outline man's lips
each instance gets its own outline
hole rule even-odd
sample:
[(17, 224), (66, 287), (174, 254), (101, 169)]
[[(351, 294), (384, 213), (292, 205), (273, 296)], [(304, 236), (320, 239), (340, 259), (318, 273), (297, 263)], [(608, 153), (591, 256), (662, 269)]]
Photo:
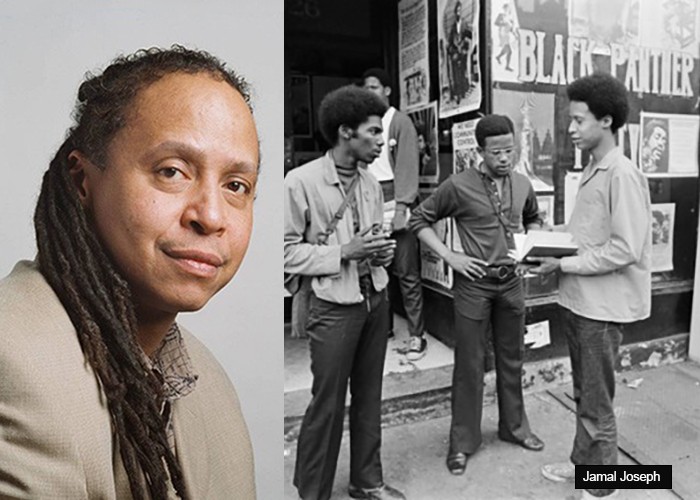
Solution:
[(178, 259), (189, 260), (195, 261), (215, 267), (219, 267), (224, 264), (224, 260), (216, 254), (201, 251), (192, 249), (166, 249), (165, 253), (171, 257)]
[(192, 249), (165, 249), (164, 253), (175, 260), (183, 269), (191, 274), (206, 277), (212, 277), (216, 275), (219, 268), (223, 266), (225, 262), (223, 258), (215, 254)]

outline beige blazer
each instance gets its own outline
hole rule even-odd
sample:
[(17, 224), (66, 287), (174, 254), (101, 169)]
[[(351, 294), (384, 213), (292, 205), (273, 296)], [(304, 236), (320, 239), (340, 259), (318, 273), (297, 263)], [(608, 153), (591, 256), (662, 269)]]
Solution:
[[(0, 281), (0, 499), (131, 499), (128, 483), (119, 454), (114, 452), (110, 421), (103, 395), (80, 347), (75, 330), (60, 302), (33, 263), (24, 261), (18, 264), (9, 276)], [(173, 420), (177, 451), (189, 492), (193, 499), (223, 500), (255, 498), (254, 475), (251, 444), (235, 390), (222, 368), (205, 346), (183, 329), (184, 340), (199, 378), (195, 391), (173, 404)]]

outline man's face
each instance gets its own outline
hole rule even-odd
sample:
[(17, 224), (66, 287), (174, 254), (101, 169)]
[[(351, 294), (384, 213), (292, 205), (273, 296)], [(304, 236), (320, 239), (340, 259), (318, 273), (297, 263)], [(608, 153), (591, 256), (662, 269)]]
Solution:
[(369, 164), (380, 155), (384, 141), (382, 135), (383, 130), (380, 116), (371, 116), (354, 130), (348, 143), (351, 154), (355, 159)]
[(241, 95), (229, 85), (206, 74), (175, 73), (164, 77), (139, 92), (126, 115), (126, 124), (115, 136), (107, 149), (107, 164), (102, 171), (87, 161), (84, 184), (86, 209), (107, 252), (130, 285), (138, 311), (153, 314), (198, 310), (234, 276), (246, 251), (252, 227), (254, 195), (257, 181), (258, 155), (258, 139), (252, 116)]
[(667, 135), (666, 131), (662, 127), (656, 126), (653, 130), (647, 141), (647, 145), (650, 151), (651, 157), (653, 161), (658, 162), (666, 149)]
[(366, 78), (365, 78), (363, 87), (368, 90), (380, 97), (382, 101), (388, 104), (388, 97), (390, 94), (390, 87), (383, 86), (380, 80), (375, 77), (371, 76)]
[(608, 117), (598, 120), (590, 110), (585, 102), (571, 101), (569, 104), (569, 110), (570, 122), (568, 132), (575, 146), (582, 150), (586, 151), (594, 149), (604, 137), (605, 129), (609, 127), (610, 118)]
[(504, 177), (511, 171), (515, 150), (513, 134), (509, 134), (487, 137), (484, 142), (485, 142), (484, 148), (478, 148), (479, 151), (483, 158), (487, 170), (486, 173), (493, 177)]

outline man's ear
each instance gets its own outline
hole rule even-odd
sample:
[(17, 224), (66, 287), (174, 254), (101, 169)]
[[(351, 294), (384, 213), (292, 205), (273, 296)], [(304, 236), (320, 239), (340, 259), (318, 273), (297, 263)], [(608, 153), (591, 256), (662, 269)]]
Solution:
[(391, 87), (385, 86), (384, 89), (385, 96), (388, 98), (391, 94), (392, 90)]
[(94, 164), (81, 152), (77, 150), (73, 150), (68, 156), (69, 168), (69, 174), (76, 189), (81, 204), (85, 207), (90, 202), (90, 181), (92, 170), (96, 168)]
[(354, 132), (352, 128), (346, 125), (340, 125), (339, 130), (339, 138), (341, 138), (347, 140), (351, 139), (353, 136)]
[(610, 128), (613, 120), (612, 121), (612, 117), (610, 115), (606, 115), (600, 120), (603, 127), (604, 128)]

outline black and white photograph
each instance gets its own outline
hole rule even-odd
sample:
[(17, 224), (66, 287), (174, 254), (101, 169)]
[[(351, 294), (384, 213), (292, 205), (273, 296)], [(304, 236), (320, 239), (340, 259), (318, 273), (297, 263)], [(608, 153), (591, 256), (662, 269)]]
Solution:
[[(285, 4), (285, 133), (292, 156), (284, 180), (284, 500), (461, 500), (590, 499), (649, 500), (695, 500), (700, 490), (700, 288), (698, 140), (700, 72), (697, 43), (698, 0), (363, 0), (351, 2), (295, 0)], [(296, 107), (290, 87), (294, 75), (308, 75), (312, 89), (311, 136), (295, 136), (289, 111)]]

